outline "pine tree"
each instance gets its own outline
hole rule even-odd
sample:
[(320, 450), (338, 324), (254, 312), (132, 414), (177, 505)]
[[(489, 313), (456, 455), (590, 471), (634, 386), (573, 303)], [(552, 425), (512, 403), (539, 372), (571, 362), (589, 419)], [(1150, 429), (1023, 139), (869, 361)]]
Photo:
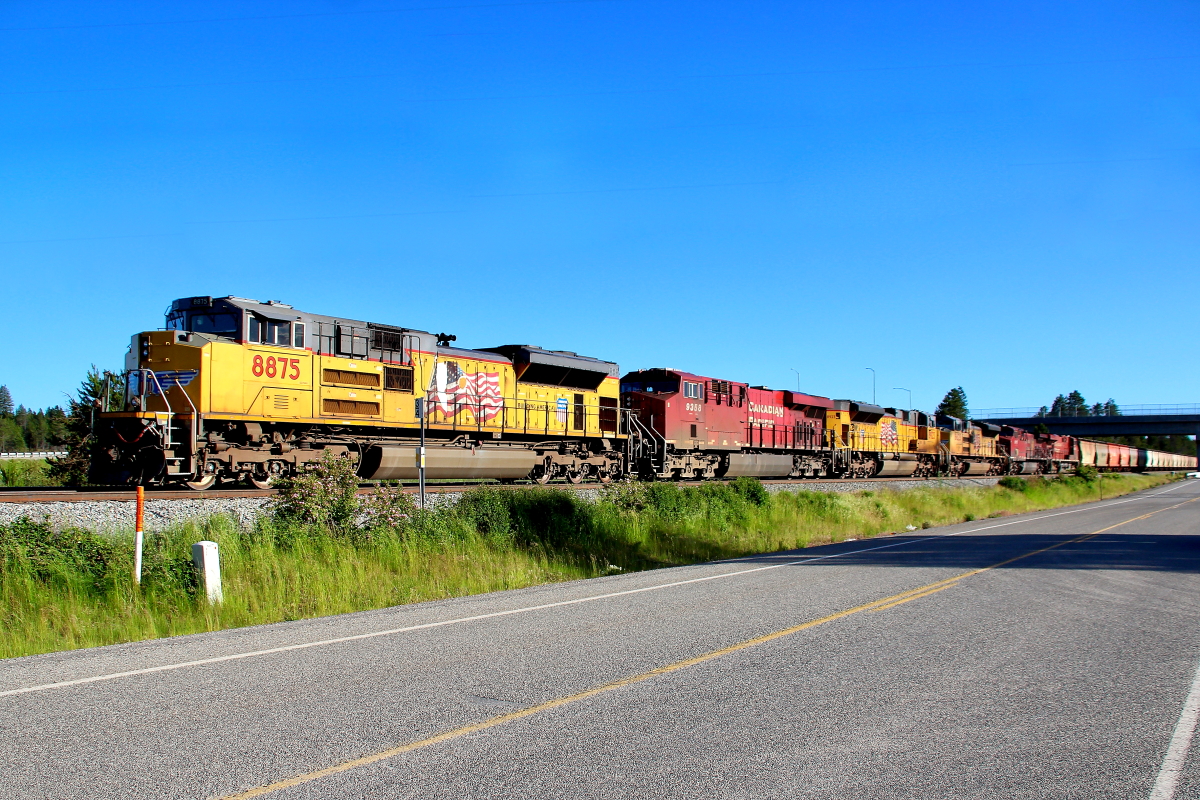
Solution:
[(1086, 400), (1079, 391), (1076, 390), (1065, 396), (1060, 393), (1053, 402), (1049, 411), (1049, 416), (1089, 416), (1090, 414)]
[(936, 413), (961, 419), (968, 419), (968, 413), (967, 396), (961, 385), (948, 391), (936, 409)]
[(13, 415), (14, 411), (14, 403), (9, 389), (5, 386), (0, 385), (0, 417), (8, 417)]
[(0, 420), (0, 452), (12, 453), (24, 451), (26, 447), (20, 428), (11, 416), (2, 416)]
[(49, 476), (68, 486), (78, 486), (86, 482), (95, 442), (92, 433), (96, 413), (101, 409), (106, 382), (110, 387), (110, 403), (119, 406), (119, 395), (120, 381), (119, 376), (108, 371), (101, 371), (93, 365), (81, 383), (75, 397), (69, 400), (69, 412), (66, 417), (64, 439), (68, 452), (63, 458), (51, 460), (48, 472)]
[(31, 450), (40, 451), (46, 450), (48, 446), (48, 428), (44, 412), (36, 411), (28, 414), (26, 423), (22, 426), (26, 444)]
[(46, 410), (47, 438), (47, 443), (51, 446), (60, 446), (65, 444), (67, 436), (67, 418), (65, 413), (62, 408), (56, 406)]
[(1066, 416), (1089, 416), (1087, 402), (1078, 390), (1074, 390), (1066, 398)]

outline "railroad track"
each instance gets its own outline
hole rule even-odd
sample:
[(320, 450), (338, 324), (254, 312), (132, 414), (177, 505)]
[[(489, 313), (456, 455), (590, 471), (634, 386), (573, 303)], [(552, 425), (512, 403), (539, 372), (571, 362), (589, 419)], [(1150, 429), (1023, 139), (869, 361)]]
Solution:
[[(97, 487), (82, 489), (73, 489), (58, 487), (0, 487), (0, 503), (112, 501), (130, 501), (136, 499), (136, 491), (123, 487)], [(191, 500), (268, 497), (276, 494), (278, 490), (234, 487), (204, 491), (180, 489), (148, 489), (145, 494), (147, 500)], [(846, 483), (879, 483), (949, 481), (975, 482), (984, 476), (961, 478), (924, 478), (902, 477), (797, 479), (761, 480), (766, 485), (782, 484), (798, 486)], [(501, 489), (531, 488), (540, 485), (529, 482), (509, 485), (470, 483), (426, 485), (427, 494), (457, 493), (479, 486)], [(553, 483), (549, 487), (576, 491), (601, 488), (603, 483), (566, 484)], [(373, 484), (362, 484), (358, 490), (359, 495), (373, 492)], [(414, 494), (418, 492), (418, 486), (405, 484), (401, 488), (404, 492)], [(682, 481), (675, 484), (683, 486), (700, 486), (706, 481)]]

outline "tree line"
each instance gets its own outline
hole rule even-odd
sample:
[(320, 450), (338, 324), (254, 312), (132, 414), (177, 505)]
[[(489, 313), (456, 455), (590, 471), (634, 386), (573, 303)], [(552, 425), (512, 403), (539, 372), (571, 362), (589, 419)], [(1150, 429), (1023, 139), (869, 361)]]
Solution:
[(6, 386), (0, 385), (0, 452), (20, 452), (54, 450), (61, 449), (67, 440), (67, 413), (60, 407), (56, 406), (42, 410), (26, 408), (23, 404), (15, 406), (10, 390)]
[(1116, 416), (1121, 414), (1120, 408), (1111, 397), (1104, 403), (1097, 402), (1089, 406), (1086, 400), (1077, 389), (1066, 395), (1059, 394), (1049, 407), (1043, 405), (1036, 416), (1047, 417), (1066, 416), (1070, 417), (1103, 416)]
[[(1090, 404), (1077, 389), (1068, 393), (1057, 395), (1051, 404), (1040, 408), (1037, 417), (1074, 416), (1119, 416), (1123, 412), (1113, 398)], [(1195, 440), (1186, 435), (1156, 435), (1152, 436), (1096, 436), (1089, 439), (1184, 455), (1193, 455), (1197, 452)], [(966, 394), (961, 386), (949, 390), (937, 408), (936, 413), (966, 419), (970, 418)]]

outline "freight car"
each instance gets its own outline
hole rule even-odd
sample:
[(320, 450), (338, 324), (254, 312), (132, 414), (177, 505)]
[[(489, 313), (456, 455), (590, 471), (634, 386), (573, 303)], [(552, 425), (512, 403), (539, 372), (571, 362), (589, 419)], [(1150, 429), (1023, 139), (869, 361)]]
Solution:
[(1196, 468), (1194, 458), (858, 402), (770, 388), (665, 368), (634, 371), (619, 379), (616, 363), (526, 344), (469, 349), (454, 346), (455, 336), (304, 312), (283, 303), (202, 296), (173, 301), (167, 313), (166, 329), (135, 334), (126, 358), (123, 401), (118, 408), (102, 408), (95, 427), (91, 481), (99, 483), (181, 484), (200, 490), (238, 479), (264, 488), (281, 476), (296, 474), (326, 453), (351, 456), (365, 479), (413, 479), (424, 462), (427, 477), (579, 482), (629, 476), (653, 479), (868, 477), (915, 477), (1058, 473), (1086, 464), (1108, 471)]

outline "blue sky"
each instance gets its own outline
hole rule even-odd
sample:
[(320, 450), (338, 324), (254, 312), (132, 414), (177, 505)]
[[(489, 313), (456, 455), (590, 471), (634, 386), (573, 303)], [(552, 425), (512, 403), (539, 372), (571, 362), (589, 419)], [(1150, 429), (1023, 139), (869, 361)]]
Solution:
[(902, 3), (621, 0), (519, 3), (424, 0), (154, 3), (0, 2), (0, 379), (21, 403), (39, 407), (60, 402), (90, 364), (118, 368), (131, 333), (160, 326), (172, 298), (206, 293), (281, 300), (307, 310), (456, 334), (466, 347), (525, 342), (612, 359), (626, 369), (663, 366), (783, 388), (800, 385), (811, 393), (870, 400), (873, 366), (880, 401), (928, 408), (952, 386), (963, 385), (973, 408), (1039, 405), (1068, 390), (1123, 403), (1200, 402), (1196, 338), (1200, 261), (1200, 5), (1193, 3)]

